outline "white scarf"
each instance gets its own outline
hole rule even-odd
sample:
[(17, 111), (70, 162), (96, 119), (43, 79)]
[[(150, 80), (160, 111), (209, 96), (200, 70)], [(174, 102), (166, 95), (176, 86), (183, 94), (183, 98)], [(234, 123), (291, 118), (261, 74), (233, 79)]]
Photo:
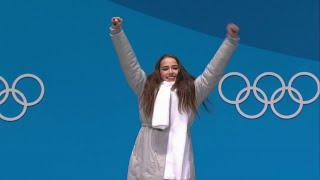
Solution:
[(169, 136), (167, 150), (165, 167), (164, 176), (165, 179), (175, 179), (182, 180), (190, 178), (190, 164), (184, 158), (187, 135), (188, 121), (189, 117), (187, 113), (185, 112), (180, 113), (178, 109), (179, 100), (175, 90), (171, 92), (171, 88), (174, 82), (169, 82), (163, 81), (160, 86), (154, 105), (154, 109), (152, 119), (152, 127), (157, 128), (163, 130), (170, 126)]
[(170, 95), (172, 86), (174, 83), (175, 82), (171, 82), (163, 81), (161, 84), (155, 100), (153, 113), (152, 120), (152, 127), (155, 128), (163, 130), (167, 128), (169, 126), (170, 120), (170, 103), (171, 97)]

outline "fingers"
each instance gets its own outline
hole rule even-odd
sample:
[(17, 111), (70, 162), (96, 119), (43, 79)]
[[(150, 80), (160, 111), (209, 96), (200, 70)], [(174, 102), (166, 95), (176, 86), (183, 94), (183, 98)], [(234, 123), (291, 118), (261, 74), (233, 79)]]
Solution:
[(121, 17), (112, 17), (111, 22), (114, 27), (120, 27), (122, 23), (122, 21), (123, 21)]
[(232, 37), (237, 37), (239, 32), (239, 27), (237, 25), (233, 23), (229, 23), (227, 26), (227, 33)]
[(239, 28), (236, 24), (232, 23), (230, 23), (229, 25), (228, 23), (227, 30), (230, 31), (234, 33), (238, 33), (239, 32)]

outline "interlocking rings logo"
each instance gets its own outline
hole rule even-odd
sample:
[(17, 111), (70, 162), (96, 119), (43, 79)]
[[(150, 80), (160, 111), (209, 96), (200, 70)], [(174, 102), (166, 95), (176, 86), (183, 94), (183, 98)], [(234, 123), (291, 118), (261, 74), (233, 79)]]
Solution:
[[(19, 104), (23, 106), (23, 108), (20, 114), (14, 117), (7, 117), (0, 113), (0, 119), (2, 119), (6, 121), (15, 121), (19, 119), (26, 113), (27, 107), (35, 105), (39, 103), (42, 99), (43, 98), (45, 89), (44, 90), (44, 85), (41, 79), (35, 75), (31, 74), (22, 74), (14, 80), (14, 81), (11, 88), (9, 88), (9, 86), (7, 82), (4, 78), (0, 76), (0, 81), (4, 84), (5, 88), (4, 90), (0, 91), (0, 97), (4, 96), (0, 101), (0, 105), (4, 104), (8, 97), (10, 93), (12, 93), (14, 100)], [(24, 78), (30, 78), (34, 79), (39, 83), (41, 90), (40, 94), (38, 98), (32, 102), (28, 102), (24, 94), (16, 88), (17, 83)], [(17, 94), (23, 99), (21, 100), (17, 97)]]
[[(222, 77), (219, 83), (218, 89), (220, 97), (226, 102), (230, 104), (235, 104), (238, 112), (243, 116), (249, 119), (255, 119), (261, 117), (266, 111), (269, 104), (274, 114), (283, 119), (290, 119), (295, 117), (301, 112), (303, 105), (312, 103), (319, 97), (320, 91), (320, 85), (319, 80), (314, 74), (307, 72), (300, 72), (294, 75), (289, 81), (288, 86), (286, 86), (284, 81), (281, 76), (273, 72), (265, 72), (259, 75), (254, 81), (253, 86), (251, 86), (249, 81), (247, 77), (242, 74), (238, 72), (230, 72)], [(308, 76), (316, 82), (317, 86), (317, 91), (313, 97), (308, 100), (304, 100), (300, 92), (296, 89), (292, 87), (293, 80), (300, 76)], [(224, 80), (231, 76), (238, 76), (242, 78), (245, 82), (247, 87), (240, 90), (236, 97), (236, 100), (230, 100), (226, 98), (222, 92), (222, 85)], [(278, 102), (282, 99), (284, 95), (286, 90), (287, 90), (292, 100), (299, 104), (297, 111), (289, 115), (285, 115), (278, 112), (275, 108), (274, 104)], [(244, 102), (250, 94), (251, 90), (253, 91), (255, 97), (259, 102), (264, 103), (264, 107), (258, 114), (252, 115), (247, 114), (242, 111), (240, 107), (240, 103)], [(273, 92), (269, 101), (265, 92), (257, 86), (258, 81), (265, 76), (273, 76), (277, 78), (280, 82), (282, 86)], [(298, 100), (293, 94), (293, 91), (298, 96)], [(243, 93), (246, 93), (243, 98), (239, 99)], [(261, 95), (262, 93), (263, 99), (258, 95), (258, 91)], [(281, 93), (278, 98), (275, 98), (279, 92)]]

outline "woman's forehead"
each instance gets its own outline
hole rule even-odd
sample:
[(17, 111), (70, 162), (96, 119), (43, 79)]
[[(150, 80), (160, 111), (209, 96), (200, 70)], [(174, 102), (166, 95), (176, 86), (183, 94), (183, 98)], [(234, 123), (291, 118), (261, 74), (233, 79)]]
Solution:
[(173, 58), (169, 57), (164, 58), (161, 62), (160, 65), (161, 66), (167, 66), (178, 65), (177, 61)]

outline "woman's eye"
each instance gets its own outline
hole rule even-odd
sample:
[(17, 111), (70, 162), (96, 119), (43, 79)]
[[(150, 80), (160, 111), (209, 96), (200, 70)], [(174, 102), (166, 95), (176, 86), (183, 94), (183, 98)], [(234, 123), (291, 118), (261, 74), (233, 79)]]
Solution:
[(166, 71), (170, 68), (161, 68), (162, 71)]

